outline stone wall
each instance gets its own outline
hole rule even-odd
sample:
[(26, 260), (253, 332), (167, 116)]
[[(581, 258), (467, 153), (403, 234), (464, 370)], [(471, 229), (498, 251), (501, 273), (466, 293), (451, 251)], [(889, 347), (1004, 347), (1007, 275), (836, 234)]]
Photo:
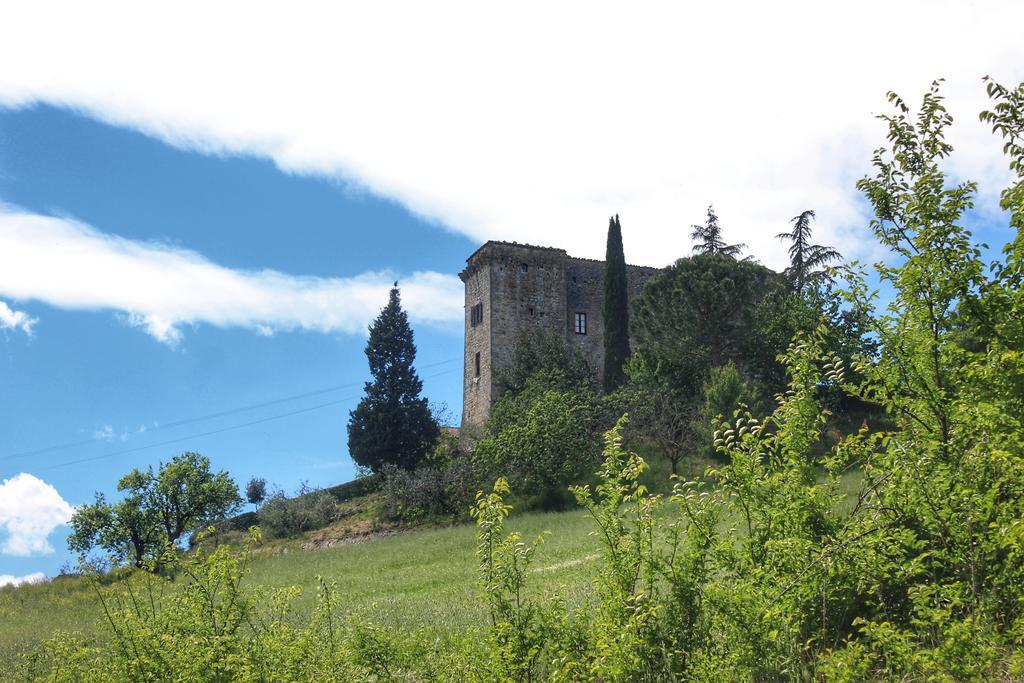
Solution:
[[(464, 396), (461, 433), (467, 442), (477, 439), (500, 389), (495, 377), (512, 362), (517, 341), (532, 330), (539, 328), (549, 334), (558, 334), (583, 351), (600, 378), (603, 371), (603, 262), (569, 257), (563, 249), (499, 242), (487, 242), (467, 259), (467, 268), (459, 275), (465, 284)], [(659, 269), (627, 266), (629, 300), (638, 295), (647, 279), (657, 273)], [(578, 334), (575, 328), (576, 313), (586, 314), (586, 334)], [(474, 324), (472, 311), (475, 305), (483, 305), (482, 320)], [(480, 358), (480, 374), (476, 374), (477, 353)]]

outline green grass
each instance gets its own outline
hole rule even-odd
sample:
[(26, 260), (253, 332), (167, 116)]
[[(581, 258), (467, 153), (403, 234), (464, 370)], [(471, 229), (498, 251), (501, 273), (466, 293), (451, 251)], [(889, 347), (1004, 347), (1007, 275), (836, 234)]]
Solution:
[[(430, 625), (439, 630), (459, 629), (483, 623), (485, 613), (479, 597), (475, 551), (475, 525), (465, 525), (414, 532), (313, 552), (293, 551), (283, 555), (255, 558), (250, 566), (252, 580), (267, 587), (298, 585), (302, 587), (301, 607), (309, 608), (315, 594), (315, 577), (319, 575), (337, 583), (339, 604), (343, 610), (356, 613), (373, 611), (374, 619), (389, 624), (408, 626)], [(587, 592), (589, 579), (588, 565), (596, 560), (597, 542), (589, 533), (594, 527), (585, 512), (574, 510), (560, 513), (530, 513), (511, 518), (507, 528), (522, 532), (525, 540), (531, 541), (547, 529), (551, 531), (538, 553), (530, 586), (539, 594), (564, 593), (579, 597)]]
[[(400, 627), (428, 626), (443, 634), (485, 624), (485, 613), (478, 590), (474, 524), (419, 530), (321, 550), (302, 551), (297, 541), (269, 543), (265, 552), (257, 553), (250, 562), (250, 582), (269, 587), (299, 586), (302, 590), (296, 606), (299, 616), (313, 608), (318, 575), (336, 584), (338, 608), (349, 614), (371, 614), (374, 622)], [(0, 589), (0, 679), (17, 652), (30, 650), (59, 630), (91, 636), (105, 634), (102, 610), (92, 583), (80, 577), (64, 577), (45, 584)], [(584, 511), (576, 509), (565, 512), (516, 514), (507, 523), (508, 529), (520, 531), (528, 542), (546, 531), (550, 532), (539, 550), (528, 585), (535, 596), (560, 595), (572, 605), (582, 605), (590, 594), (599, 549), (592, 521)], [(860, 472), (850, 472), (840, 485), (851, 505), (860, 481)], [(668, 465), (651, 458), (660, 470), (652, 478), (667, 479)], [(730, 523), (723, 519), (723, 532)], [(663, 483), (655, 488), (668, 489)]]
[[(463, 525), (410, 532), (327, 549), (303, 551), (290, 544), (288, 553), (255, 555), (250, 564), (250, 582), (270, 587), (301, 586), (302, 592), (296, 606), (300, 614), (309, 610), (315, 601), (317, 575), (337, 583), (339, 608), (350, 614), (373, 614), (374, 622), (412, 627), (428, 625), (439, 631), (453, 631), (484, 624), (485, 612), (478, 595), (474, 524)], [(46, 584), (0, 589), (0, 677), (17, 652), (29, 650), (59, 630), (78, 632), (86, 636), (104, 634), (102, 610), (93, 587), (81, 577), (65, 577)], [(589, 595), (590, 573), (597, 554), (596, 539), (589, 535), (593, 525), (584, 511), (574, 510), (560, 513), (529, 513), (510, 518), (507, 528), (520, 531), (530, 541), (546, 530), (551, 531), (538, 553), (530, 583), (537, 595), (557, 593), (576, 603)]]

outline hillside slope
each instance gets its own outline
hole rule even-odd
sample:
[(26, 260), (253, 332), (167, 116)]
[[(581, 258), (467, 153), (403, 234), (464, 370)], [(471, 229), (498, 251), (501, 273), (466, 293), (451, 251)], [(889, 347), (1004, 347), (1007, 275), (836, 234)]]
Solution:
[[(454, 630), (483, 624), (484, 612), (478, 596), (474, 525), (467, 525), (412, 531), (329, 548), (301, 550), (304, 538), (269, 545), (251, 559), (249, 581), (269, 587), (299, 586), (303, 591), (297, 605), (300, 612), (312, 607), (317, 575), (337, 583), (341, 609), (348, 614), (372, 612), (377, 623), (416, 626), (430, 623), (437, 630)], [(0, 679), (14, 657), (50, 637), (56, 630), (73, 631), (88, 635), (103, 635), (102, 609), (92, 583), (81, 577), (62, 577), (46, 584), (0, 589)], [(531, 513), (511, 518), (508, 528), (521, 531), (527, 539), (552, 531), (541, 548), (531, 584), (537, 592), (563, 594), (571, 600), (582, 600), (589, 592), (588, 564), (596, 561), (596, 543), (590, 532), (594, 527), (585, 512), (575, 510), (559, 513)]]

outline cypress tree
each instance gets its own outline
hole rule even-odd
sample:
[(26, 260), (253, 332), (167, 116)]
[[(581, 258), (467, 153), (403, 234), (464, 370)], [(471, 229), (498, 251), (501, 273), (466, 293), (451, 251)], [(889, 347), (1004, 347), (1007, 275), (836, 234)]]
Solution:
[(629, 354), (627, 276), (619, 217), (616, 215), (609, 220), (604, 277), (604, 304), (603, 311), (604, 333), (604, 360), (603, 385), (606, 392), (611, 392), (623, 384), (625, 377), (623, 368)]
[(364, 385), (365, 396), (350, 414), (348, 429), (349, 452), (355, 462), (376, 472), (385, 464), (393, 464), (406, 469), (413, 469), (435, 443), (439, 433), (439, 427), (431, 415), (426, 399), (420, 396), (423, 384), (413, 367), (416, 350), (406, 312), (401, 307), (399, 290), (396, 282), (390, 293), (389, 302), (369, 328), (369, 339), (365, 350), (373, 380)]

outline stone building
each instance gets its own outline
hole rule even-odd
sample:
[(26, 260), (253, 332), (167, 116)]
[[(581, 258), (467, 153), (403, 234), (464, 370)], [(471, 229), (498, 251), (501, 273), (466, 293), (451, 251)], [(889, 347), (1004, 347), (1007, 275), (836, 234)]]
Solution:
[[(460, 274), (465, 290), (464, 391), (461, 434), (471, 440), (478, 435), (500, 390), (494, 375), (511, 363), (515, 344), (522, 334), (538, 328), (546, 333), (564, 336), (568, 343), (582, 350), (599, 377), (603, 370), (603, 327), (604, 261), (571, 257), (562, 249), (504, 242), (488, 241), (467, 259), (467, 266)], [(660, 271), (656, 268), (627, 266), (628, 294), (631, 301), (639, 294), (646, 280)]]

